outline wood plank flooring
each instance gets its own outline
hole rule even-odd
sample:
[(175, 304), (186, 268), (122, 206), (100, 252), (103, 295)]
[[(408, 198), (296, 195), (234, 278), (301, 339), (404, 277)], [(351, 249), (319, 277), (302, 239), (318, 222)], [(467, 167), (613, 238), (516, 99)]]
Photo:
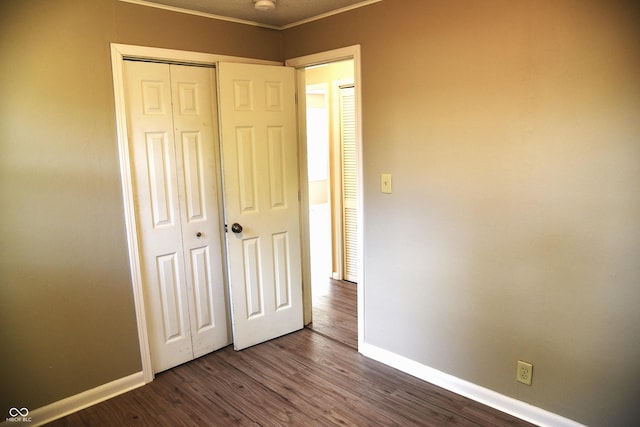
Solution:
[[(231, 346), (159, 374), (152, 383), (53, 422), (52, 426), (332, 426), (532, 426), (527, 423), (422, 381), (362, 356), (354, 350), (355, 326), (347, 311), (344, 321), (317, 318), (312, 327), (239, 352), (234, 352)], [(333, 295), (350, 294), (352, 308), (350, 316), (355, 318), (355, 286), (337, 282)], [(333, 309), (348, 308), (348, 304), (341, 300)], [(346, 337), (347, 324), (352, 324), (351, 337)], [(332, 322), (341, 330), (330, 332)]]
[(314, 287), (313, 300), (313, 322), (308, 326), (315, 331), (344, 344), (356, 350), (358, 345), (357, 334), (357, 285), (354, 283), (328, 279), (328, 287), (320, 286)]

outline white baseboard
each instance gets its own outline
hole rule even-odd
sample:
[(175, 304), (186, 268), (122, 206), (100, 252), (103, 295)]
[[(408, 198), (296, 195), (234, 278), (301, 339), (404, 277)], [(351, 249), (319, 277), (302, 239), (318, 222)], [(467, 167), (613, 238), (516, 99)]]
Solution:
[[(28, 415), (31, 419), (29, 426), (40, 426), (116, 396), (141, 386), (145, 384), (142, 371), (130, 375), (102, 385), (39, 408), (30, 411)], [(4, 421), (1, 426), (15, 425), (19, 424), (24, 426), (24, 423), (11, 423)]]
[(423, 380), (503, 412), (514, 416), (525, 421), (541, 426), (566, 427), (585, 427), (577, 422), (491, 390), (437, 370), (402, 356), (367, 343), (363, 343), (358, 349), (363, 355)]

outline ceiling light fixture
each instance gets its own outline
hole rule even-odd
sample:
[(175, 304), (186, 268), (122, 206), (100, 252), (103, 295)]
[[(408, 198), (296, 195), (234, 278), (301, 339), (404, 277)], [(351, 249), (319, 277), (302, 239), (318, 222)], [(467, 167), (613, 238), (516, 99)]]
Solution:
[(276, 0), (254, 0), (255, 2), (255, 8), (258, 10), (262, 11), (266, 11), (271, 10), (275, 8)]

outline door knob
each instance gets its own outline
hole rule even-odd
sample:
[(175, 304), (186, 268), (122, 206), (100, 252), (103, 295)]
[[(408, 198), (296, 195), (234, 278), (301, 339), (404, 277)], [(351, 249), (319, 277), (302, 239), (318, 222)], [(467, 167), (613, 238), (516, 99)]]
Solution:
[(197, 232), (196, 235), (197, 239), (198, 238), (202, 237), (202, 232)]
[(239, 224), (238, 223), (234, 223), (231, 228), (232, 232), (237, 234), (242, 232), (243, 231), (243, 227)]

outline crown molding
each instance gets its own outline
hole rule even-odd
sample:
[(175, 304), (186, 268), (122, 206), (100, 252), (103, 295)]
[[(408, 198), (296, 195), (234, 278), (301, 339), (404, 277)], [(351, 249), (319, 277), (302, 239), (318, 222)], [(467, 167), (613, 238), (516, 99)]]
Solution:
[(282, 30), (294, 27), (335, 15), (350, 11), (356, 9), (373, 4), (383, 1), (384, 0), (366, 0), (350, 6), (345, 7), (328, 12), (309, 18), (292, 23), (277, 27), (278, 30)]
[(179, 13), (183, 13), (202, 17), (253, 26), (276, 30), (283, 30), (301, 25), (335, 15), (383, 1), (384, 0), (366, 0), (353, 5), (331, 11), (309, 18), (281, 26), (268, 25), (263, 23), (218, 15), (182, 8), (154, 3), (150, 1), (142, 0), (119, 0), (119, 1), (128, 3), (170, 11)]

